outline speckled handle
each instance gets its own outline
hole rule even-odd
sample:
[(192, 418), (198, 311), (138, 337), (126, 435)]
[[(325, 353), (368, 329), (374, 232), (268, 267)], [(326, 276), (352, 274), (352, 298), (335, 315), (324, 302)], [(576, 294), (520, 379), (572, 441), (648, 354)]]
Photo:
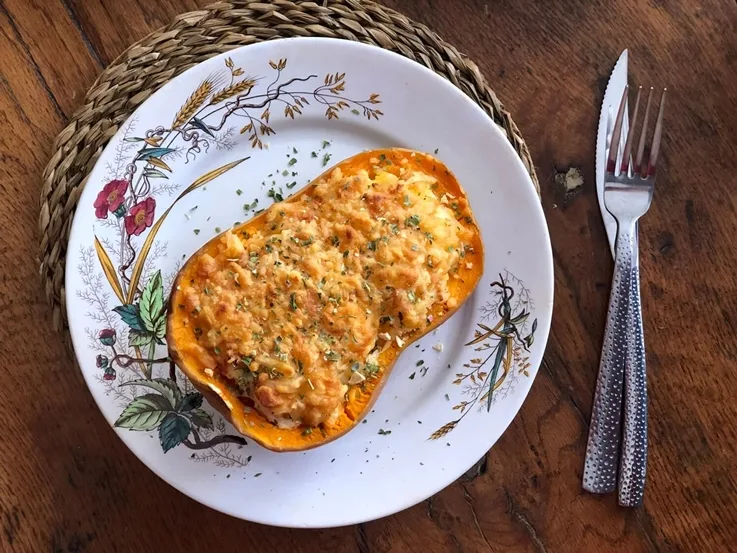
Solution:
[(583, 478), (583, 489), (593, 493), (611, 493), (617, 488), (617, 481), (622, 410), (623, 382), (626, 360), (629, 322), (628, 311), (628, 298), (631, 290), (632, 272), (634, 253), (634, 222), (626, 226), (620, 222), (617, 240), (617, 250), (609, 306), (587, 446)]
[(642, 504), (646, 475), (648, 438), (646, 365), (639, 279), (639, 267), (637, 250), (635, 249), (630, 282), (629, 315), (629, 331), (627, 347), (627, 359), (625, 367), (625, 398), (624, 431), (619, 479), (619, 504), (628, 507), (635, 507)]

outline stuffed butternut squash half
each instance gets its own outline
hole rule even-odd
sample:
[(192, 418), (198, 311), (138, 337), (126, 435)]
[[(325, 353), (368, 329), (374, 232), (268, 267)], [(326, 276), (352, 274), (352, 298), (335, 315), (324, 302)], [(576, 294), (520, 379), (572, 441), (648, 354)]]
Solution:
[(277, 203), (255, 218), (214, 238), (189, 259), (176, 278), (170, 300), (166, 338), (172, 359), (212, 405), (227, 417), (239, 432), (274, 451), (299, 451), (325, 444), (348, 432), (368, 413), (402, 351), (450, 317), (472, 293), (483, 272), (483, 249), (479, 230), (460, 184), (441, 162), (427, 154), (399, 149), (367, 151), (337, 164), (288, 200)]

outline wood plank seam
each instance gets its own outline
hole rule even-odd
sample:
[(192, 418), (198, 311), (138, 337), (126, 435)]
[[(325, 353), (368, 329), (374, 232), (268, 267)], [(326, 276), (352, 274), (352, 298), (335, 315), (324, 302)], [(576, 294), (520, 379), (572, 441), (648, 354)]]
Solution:
[(16, 40), (21, 47), (28, 58), (31, 61), (32, 67), (39, 81), (42, 85), (51, 100), (54, 107), (57, 113), (62, 119), (66, 120), (67, 116), (64, 112), (59, 102), (53, 93), (48, 83), (42, 73), (38, 64), (32, 54), (28, 45), (24, 40), (15, 21), (4, 5), (0, 2), (0, 8), (7, 19), (13, 31)]
[(102, 59), (99, 53), (92, 43), (89, 37), (83, 27), (77, 13), (71, 5), (70, 6), (69, 0), (60, 0), (60, 2), (65, 9), (70, 20), (76, 28), (84, 44), (94, 60), (101, 69), (107, 65)]

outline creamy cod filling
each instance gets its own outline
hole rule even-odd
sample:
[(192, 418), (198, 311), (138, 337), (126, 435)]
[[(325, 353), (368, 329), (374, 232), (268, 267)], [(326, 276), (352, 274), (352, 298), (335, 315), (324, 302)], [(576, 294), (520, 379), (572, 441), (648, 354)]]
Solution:
[(456, 300), (449, 294), (449, 279), (454, 278), (472, 233), (457, 221), (459, 207), (453, 197), (439, 192), (434, 176), (401, 168), (398, 175), (375, 166), (371, 177), (365, 170), (346, 178), (338, 168), (311, 191), (294, 201), (277, 204), (267, 212), (266, 222), (257, 233), (223, 234), (217, 256), (203, 255), (195, 262), (198, 279), (181, 283), (189, 318), (203, 364), (231, 380), (262, 414), (283, 427), (329, 423), (342, 413), (348, 387), (379, 376), (378, 352), (392, 342), (401, 347), (406, 339), (432, 322), (431, 307), (439, 301), (453, 309)]

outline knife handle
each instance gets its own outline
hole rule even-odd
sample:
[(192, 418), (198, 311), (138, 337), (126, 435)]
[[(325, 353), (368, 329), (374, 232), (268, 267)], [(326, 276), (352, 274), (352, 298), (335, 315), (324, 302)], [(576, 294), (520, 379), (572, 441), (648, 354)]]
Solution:
[(626, 362), (629, 319), (628, 302), (632, 284), (632, 270), (635, 236), (635, 225), (633, 220), (629, 225), (620, 222), (617, 240), (617, 250), (601, 357), (589, 432), (583, 478), (583, 489), (593, 493), (611, 493), (616, 489), (621, 431), (621, 423), (624, 373)]
[(644, 338), (639, 279), (639, 264), (637, 246), (636, 243), (631, 272), (629, 308), (629, 330), (625, 369), (624, 432), (620, 465), (619, 484), (619, 504), (626, 507), (635, 507), (641, 505), (643, 499), (646, 476), (648, 445), (648, 425), (647, 416), (648, 408)]

